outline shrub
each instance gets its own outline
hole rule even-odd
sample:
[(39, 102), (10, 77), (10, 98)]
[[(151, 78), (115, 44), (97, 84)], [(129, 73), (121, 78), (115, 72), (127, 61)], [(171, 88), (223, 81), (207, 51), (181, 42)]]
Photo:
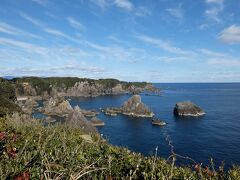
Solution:
[(0, 116), (3, 116), (9, 113), (15, 112), (16, 111), (20, 111), (19, 105), (15, 104), (16, 99), (15, 90), (14, 86), (9, 82), (4, 80), (0, 80)]
[(110, 145), (98, 136), (91, 136), (93, 141), (90, 142), (83, 139), (81, 130), (67, 127), (63, 125), (51, 126), (44, 127), (40, 124), (36, 124), (28, 123), (28, 121), (24, 124), (16, 126), (7, 119), (0, 119), (0, 179), (13, 179), (19, 177), (27, 177), (33, 179), (121, 179), (217, 179), (240, 179), (240, 174), (239, 167), (235, 167), (224, 174), (218, 172), (212, 173), (214, 171), (203, 169), (202, 170), (183, 167), (178, 167), (156, 156), (149, 157), (145, 157), (138, 153), (131, 152), (127, 149)]

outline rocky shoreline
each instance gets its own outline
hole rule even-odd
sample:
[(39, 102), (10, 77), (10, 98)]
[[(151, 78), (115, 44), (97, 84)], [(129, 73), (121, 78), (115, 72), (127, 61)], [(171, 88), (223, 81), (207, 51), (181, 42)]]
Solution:
[[(34, 111), (41, 113), (46, 115), (45, 121), (49, 123), (53, 123), (57, 120), (52, 116), (57, 116), (63, 118), (66, 123), (70, 126), (74, 126), (83, 129), (92, 133), (96, 133), (97, 131), (95, 127), (100, 127), (105, 125), (105, 122), (96, 117), (101, 113), (94, 109), (90, 110), (82, 109), (78, 106), (72, 107), (69, 102), (72, 97), (68, 95), (73, 95), (73, 97), (77, 97), (79, 95), (88, 96), (90, 91), (91, 96), (95, 96), (99, 95), (99, 91), (92, 89), (93, 85), (86, 83), (78, 83), (74, 85), (75, 90), (71, 89), (72, 88), (68, 89), (68, 94), (60, 93), (61, 91), (55, 89), (54, 95), (50, 97), (45, 94), (44, 96), (19, 96), (17, 99), (20, 106), (25, 113), (30, 114)], [(142, 102), (140, 95), (133, 95), (119, 107), (108, 107), (104, 109), (100, 109), (105, 115), (114, 117), (120, 114), (132, 117), (139, 118), (149, 118), (152, 125), (156, 125), (162, 127), (168, 124), (167, 123), (158, 118), (156, 118), (150, 108)], [(176, 103), (173, 112), (175, 116), (180, 117), (196, 117), (204, 115), (205, 113), (200, 107), (196, 105), (189, 101), (185, 101)], [(123, 91), (123, 86), (118, 83), (113, 91), (104, 91), (105, 95), (109, 93), (111, 94), (130, 93), (126, 91)], [(145, 88), (138, 88), (138, 92), (141, 92)], [(39, 106), (39, 102), (43, 101), (42, 106)], [(151, 86), (146, 86), (149, 88), (151, 89)], [(96, 84), (93, 86), (96, 88)], [(102, 89), (100, 86), (98, 88)]]
[[(39, 96), (33, 97), (18, 97), (18, 101), (22, 108), (25, 113), (30, 114), (34, 111), (36, 111), (46, 115), (45, 122), (50, 123), (56, 122), (55, 116), (63, 118), (66, 123), (71, 126), (75, 126), (79, 128), (83, 129), (92, 133), (96, 133), (97, 131), (95, 127), (100, 127), (105, 126), (105, 122), (96, 117), (101, 113), (94, 109), (90, 110), (82, 109), (78, 106), (72, 107), (69, 102), (70, 98), (57, 97), (53, 98), (53, 97), (47, 100), (43, 100), (42, 107), (38, 107)], [(141, 100), (141, 95), (132, 95), (128, 100), (123, 103), (121, 107), (109, 107), (104, 109), (100, 109), (105, 115), (110, 116), (117, 116), (120, 114), (132, 117), (139, 118), (151, 118), (151, 124), (153, 125), (162, 127), (167, 125), (167, 123), (158, 118), (154, 117), (154, 112), (151, 111), (149, 107), (144, 104)], [(206, 114), (200, 107), (193, 103), (189, 101), (185, 101), (176, 103), (173, 112), (175, 116), (180, 117), (198, 117)]]
[(104, 95), (109, 95), (132, 94), (138, 94), (142, 92), (146, 92), (159, 93), (161, 90), (155, 87), (150, 83), (144, 82), (128, 82), (120, 81), (116, 79), (100, 79), (98, 80), (82, 78), (75, 78), (65, 77), (59, 78), (55, 77), (49, 78), (27, 77), (25, 78), (17, 78), (12, 80), (16, 85), (16, 92), (17, 96), (30, 96), (34, 97), (39, 96), (44, 99), (48, 99), (51, 97), (94, 97)]

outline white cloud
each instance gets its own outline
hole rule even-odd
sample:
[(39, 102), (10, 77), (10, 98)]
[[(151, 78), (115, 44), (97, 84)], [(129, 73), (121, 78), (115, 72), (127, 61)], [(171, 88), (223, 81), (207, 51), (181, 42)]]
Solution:
[(144, 60), (147, 56), (149, 59), (149, 55), (146, 55), (146, 53), (143, 49), (133, 48), (128, 48), (121, 46), (105, 46), (97, 44), (92, 42), (86, 41), (85, 43), (90, 47), (98, 51), (97, 56), (103, 60), (112, 60), (128, 62), (133, 63), (133, 62), (135, 63), (138, 61)]
[[(90, 77), (104, 73), (108, 71), (103, 67), (99, 67), (98, 65), (83, 63), (82, 64), (83, 60), (90, 61), (89, 59), (97, 59), (97, 57), (103, 53), (95, 53), (89, 49), (86, 51), (74, 46), (61, 45), (60, 47), (47, 47), (34, 44), (26, 42), (5, 38), (0, 38), (0, 45), (4, 50), (0, 57), (2, 62), (11, 62), (12, 66), (8, 68), (0, 68), (0, 74), (9, 74), (19, 76), (27, 76), (31, 75), (44, 76), (51, 76), (55, 75), (60, 76), (78, 76), (78, 75)], [(20, 61), (22, 66), (26, 65), (30, 67), (20, 67), (17, 65)], [(59, 66), (55, 66), (57, 60)], [(56, 61), (52, 61), (53, 58)]]
[(111, 35), (106, 38), (118, 44), (127, 44), (129, 43), (125, 41), (120, 39), (117, 37), (113, 35)]
[(39, 27), (43, 26), (41, 22), (38, 20), (24, 13), (20, 13), (21, 18), (22, 17), (33, 24), (37, 26), (41, 26)]
[(87, 65), (79, 64), (81, 65), (75, 64), (67, 64), (69, 65), (54, 67), (48, 69), (51, 70), (60, 71), (72, 70), (81, 71), (95, 73), (101, 73), (106, 72), (106, 69), (101, 67)]
[(215, 65), (226, 66), (231, 66), (233, 67), (240, 66), (240, 59), (230, 58), (226, 58), (228, 59), (222, 58), (221, 59), (211, 58), (213, 59), (209, 59), (207, 63), (211, 65)]
[(208, 18), (213, 20), (217, 22), (221, 22), (222, 21), (219, 16), (219, 14), (222, 10), (223, 9), (216, 7), (212, 7), (214, 8), (207, 9), (205, 12), (205, 13)]
[(152, 15), (152, 11), (148, 8), (143, 6), (141, 6), (137, 8), (136, 9), (135, 15), (138, 16), (144, 17), (147, 16), (151, 16)]
[(240, 64), (240, 58), (234, 57), (229, 54), (225, 53), (218, 52), (207, 49), (200, 49), (199, 52), (206, 56), (207, 64), (217, 66), (217, 65), (220, 66), (239, 66)]
[(224, 10), (224, 0), (206, 0), (207, 5), (210, 6), (207, 10), (206, 8), (205, 14), (208, 18), (216, 22), (220, 22), (223, 20), (219, 17), (220, 13)]
[(72, 17), (68, 17), (67, 20), (70, 25), (74, 28), (78, 30), (85, 30), (86, 29), (85, 26)]
[(19, 41), (5, 38), (0, 38), (0, 44), (5, 45), (3, 46), (8, 46), (12, 47), (13, 46), (21, 48), (33, 54), (36, 53), (41, 55), (45, 55), (46, 53), (46, 48), (41, 47), (33, 44)]
[(223, 42), (231, 44), (238, 43), (240, 43), (240, 26), (234, 25), (231, 26), (225, 29), (219, 34), (218, 39), (222, 41)]
[(90, 75), (94, 74), (96, 75), (107, 72), (108, 71), (104, 68), (81, 63), (82, 64), (73, 64), (75, 65), (69, 64), (61, 66), (53, 67), (44, 67), (44, 66), (39, 68), (27, 67), (26, 66), (20, 67), (9, 68), (2, 70), (1, 68), (0, 73), (1, 76), (10, 75), (19, 77), (20, 76), (66, 76), (75, 76), (73, 77), (79, 76), (79, 77), (87, 74)]
[(101, 8), (104, 9), (109, 6), (109, 4), (107, 0), (91, 0), (91, 2), (92, 2)]
[(198, 29), (202, 30), (206, 29), (210, 26), (212, 25), (205, 23), (204, 23), (200, 25), (199, 24)]
[(91, 0), (91, 2), (98, 6), (102, 9), (104, 10), (112, 6), (115, 6), (129, 12), (133, 12), (136, 16), (147, 16), (151, 15), (152, 12), (146, 7), (141, 6), (137, 7), (135, 7), (133, 3), (129, 0)]
[(125, 9), (125, 10), (130, 11), (134, 8), (134, 5), (128, 0), (114, 0), (114, 4), (119, 7)]
[(212, 4), (211, 3), (219, 4), (223, 4), (223, 1), (225, 0), (206, 0), (206, 3)]
[(205, 55), (213, 57), (224, 57), (229, 56), (227, 54), (223, 53), (216, 52), (208, 49), (201, 49), (198, 51)]
[(80, 43), (80, 41), (76, 40), (78, 39), (73, 38), (70, 36), (62, 32), (62, 31), (50, 28), (45, 28), (44, 31), (50, 34), (58, 37), (62, 37), (71, 41), (78, 43)]
[(175, 18), (179, 19), (177, 20), (182, 20), (184, 16), (184, 14), (180, 3), (178, 6), (174, 8), (170, 8), (166, 9), (166, 10), (169, 14)]
[(58, 19), (60, 18), (56, 15), (49, 12), (45, 12), (44, 14), (49, 17), (54, 19)]
[(28, 37), (40, 39), (42, 38), (37, 35), (27, 32), (24, 31), (20, 29), (6, 23), (2, 22), (0, 22), (0, 32), (12, 35), (19, 36), (23, 35)]
[(79, 42), (78, 38), (72, 37), (67, 34), (66, 34), (63, 32), (59, 30), (50, 28), (44, 28), (46, 29), (42, 29), (49, 34), (53, 35), (54, 36), (58, 37), (62, 38), (61, 37), (76, 43), (80, 44), (85, 43), (80, 41)]
[(40, 5), (45, 6), (48, 4), (48, 0), (31, 0), (34, 2)]
[(169, 63), (179, 61), (185, 61), (192, 60), (188, 58), (183, 56), (172, 57), (166, 56), (157, 56), (159, 57), (155, 57), (154, 60), (157, 61), (163, 61)]
[(43, 30), (48, 33), (56, 36), (67, 37), (67, 35), (60, 31), (55, 29), (47, 28)]
[(165, 41), (157, 38), (153, 38), (145, 35), (140, 35), (136, 36), (138, 39), (146, 43), (153, 45), (166, 51), (172, 53), (176, 54), (189, 55), (194, 55), (196, 54), (192, 51), (184, 50), (180, 48), (174, 46), (168, 42)]

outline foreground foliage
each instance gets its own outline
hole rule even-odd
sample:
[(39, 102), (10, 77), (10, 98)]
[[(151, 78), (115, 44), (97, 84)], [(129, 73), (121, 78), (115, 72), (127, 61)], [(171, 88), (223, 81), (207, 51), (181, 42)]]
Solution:
[(16, 99), (15, 90), (14, 86), (9, 82), (3, 79), (0, 79), (0, 117), (12, 112), (20, 111), (20, 108), (15, 103)]
[(240, 168), (236, 167), (225, 173), (221, 170), (216, 171), (212, 169), (203, 169), (195, 164), (195, 168), (177, 167), (172, 163), (157, 157), (145, 157), (140, 154), (132, 152), (124, 148), (112, 146), (105, 142), (99, 137), (95, 135), (87, 139), (82, 137), (82, 132), (78, 129), (74, 129), (61, 125), (51, 126), (45, 127), (40, 124), (32, 123), (20, 124), (1, 118), (0, 123), (0, 179), (50, 179), (240, 179)]

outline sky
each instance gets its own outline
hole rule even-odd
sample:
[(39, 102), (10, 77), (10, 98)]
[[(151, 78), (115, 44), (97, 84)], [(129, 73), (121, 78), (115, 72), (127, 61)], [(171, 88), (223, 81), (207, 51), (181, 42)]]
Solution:
[(43, 77), (54, 76), (68, 76), (92, 78), (96, 79), (103, 78), (114, 78), (126, 81), (171, 82), (240, 82), (240, 0), (0, 0), (0, 76), (39, 76)]

